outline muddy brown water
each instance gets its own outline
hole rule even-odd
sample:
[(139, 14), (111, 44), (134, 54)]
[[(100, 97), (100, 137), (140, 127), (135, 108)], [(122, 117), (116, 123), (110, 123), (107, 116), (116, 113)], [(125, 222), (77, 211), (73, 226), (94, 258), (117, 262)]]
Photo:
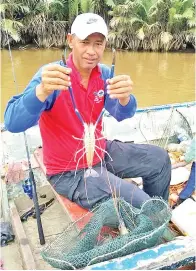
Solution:
[[(117, 52), (116, 65), (116, 74), (126, 74), (130, 75), (134, 84), (133, 93), (136, 97), (138, 102), (138, 106), (141, 107), (180, 102), (194, 101), (194, 63), (195, 61), (193, 53), (162, 53), (140, 52)], [(1, 58), (2, 62), (1, 69), (1, 122), (3, 122), (3, 117), (5, 108), (8, 101), (12, 96), (22, 92), (32, 77), (41, 66), (48, 63), (59, 60), (61, 58), (62, 50), (56, 49), (30, 49), (26, 50), (12, 50), (13, 61), (17, 84), (17, 88), (15, 85), (12, 72), (12, 67), (8, 50), (1, 50)], [(111, 64), (112, 54), (110, 51), (106, 51), (102, 62), (109, 65)]]

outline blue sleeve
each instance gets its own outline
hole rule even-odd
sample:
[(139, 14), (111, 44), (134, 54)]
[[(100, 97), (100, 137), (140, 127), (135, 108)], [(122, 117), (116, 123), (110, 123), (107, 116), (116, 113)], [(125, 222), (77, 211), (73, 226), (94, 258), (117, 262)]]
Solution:
[(15, 133), (22, 132), (31, 127), (37, 124), (41, 114), (45, 110), (49, 110), (53, 104), (56, 97), (58, 91), (54, 91), (51, 95), (49, 95), (45, 102), (41, 102), (36, 96), (36, 87), (41, 81), (41, 73), (42, 67), (34, 76), (22, 94), (13, 97), (8, 103), (5, 112), (4, 116), (4, 120), (5, 128), (9, 131)]
[(121, 121), (125, 119), (133, 117), (136, 111), (137, 107), (137, 105), (135, 97), (132, 95), (130, 95), (130, 100), (126, 106), (123, 106), (120, 104), (118, 99), (110, 99), (109, 95), (107, 93), (106, 95), (105, 104), (105, 108), (117, 121)]
[[(117, 121), (121, 121), (127, 118), (129, 118), (133, 117), (136, 111), (137, 107), (137, 103), (135, 98), (131, 93), (130, 97), (130, 100), (126, 106), (123, 106), (120, 104), (118, 99), (111, 99), (107, 93), (106, 92), (106, 82), (105, 84), (105, 108)], [(100, 65), (102, 72), (102, 78), (105, 82), (109, 77), (110, 79), (110, 68), (103, 64), (100, 64)]]

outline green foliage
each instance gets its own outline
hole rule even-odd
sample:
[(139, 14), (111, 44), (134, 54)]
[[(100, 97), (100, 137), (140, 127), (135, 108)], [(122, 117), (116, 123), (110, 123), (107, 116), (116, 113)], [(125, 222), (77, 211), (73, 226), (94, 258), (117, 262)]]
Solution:
[[(193, 36), (193, 27), (195, 27), (195, 13), (193, 0), (136, 0), (132, 1), (128, 0), (122, 5), (118, 5), (109, 13), (112, 17), (110, 24), (111, 29), (109, 39), (112, 46), (121, 44), (121, 48), (125, 49), (136, 50), (140, 49), (143, 50), (178, 50), (186, 47), (187, 41), (194, 40), (189, 38)], [(191, 44), (195, 47), (195, 41)], [(118, 35), (120, 31), (122, 35)]]
[(1, 31), (2, 37), (0, 46), (5, 47), (7, 43), (6, 35), (8, 35), (11, 44), (19, 43), (21, 44), (36, 43), (38, 47), (63, 46), (65, 42), (65, 34), (68, 32), (73, 21), (78, 14), (86, 12), (93, 12), (101, 15), (105, 20), (109, 27), (110, 32), (109, 39), (109, 45), (122, 49), (135, 50), (177, 50), (186, 47), (187, 42), (195, 46), (194, 32), (196, 23), (195, 16), (194, 0), (2, 0), (0, 4), (1, 19)]

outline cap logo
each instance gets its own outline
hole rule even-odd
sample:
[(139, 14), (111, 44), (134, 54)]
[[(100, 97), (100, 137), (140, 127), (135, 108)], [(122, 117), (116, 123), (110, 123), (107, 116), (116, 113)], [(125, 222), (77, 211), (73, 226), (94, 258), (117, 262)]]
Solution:
[(87, 22), (87, 24), (91, 24), (97, 22), (98, 19), (94, 18), (90, 18)]

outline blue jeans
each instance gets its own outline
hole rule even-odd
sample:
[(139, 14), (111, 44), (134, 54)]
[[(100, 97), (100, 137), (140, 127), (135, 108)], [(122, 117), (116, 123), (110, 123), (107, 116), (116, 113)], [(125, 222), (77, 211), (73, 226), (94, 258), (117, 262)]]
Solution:
[[(51, 176), (47, 176), (50, 183), (58, 193), (66, 197), (86, 209), (92, 209), (93, 206), (101, 201), (111, 197), (115, 195), (122, 198), (139, 209), (143, 202), (153, 196), (159, 196), (166, 200), (168, 199), (169, 193), (169, 187), (171, 176), (171, 165), (169, 157), (166, 151), (156, 146), (145, 144), (124, 143), (117, 141), (107, 141), (107, 145), (106, 150), (112, 158), (113, 162), (106, 153), (102, 168), (100, 163), (94, 166), (93, 168), (99, 175), (99, 177), (89, 177), (84, 179), (84, 170), (73, 171), (61, 173)], [(143, 190), (137, 187), (136, 185), (125, 180), (122, 178), (133, 178), (136, 177), (142, 177), (143, 181)]]

